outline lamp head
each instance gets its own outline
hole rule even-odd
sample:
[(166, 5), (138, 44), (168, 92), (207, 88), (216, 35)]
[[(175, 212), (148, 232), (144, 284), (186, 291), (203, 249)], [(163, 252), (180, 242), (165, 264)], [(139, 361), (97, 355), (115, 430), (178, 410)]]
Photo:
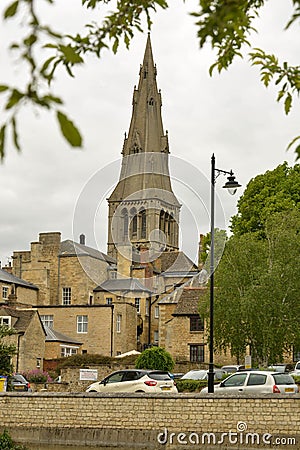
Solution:
[(235, 176), (234, 176), (232, 171), (231, 170), (229, 177), (228, 175), (228, 180), (223, 187), (224, 188), (228, 189), (228, 192), (232, 195), (234, 195), (236, 192), (238, 187), (242, 187), (241, 186), (235, 179)]

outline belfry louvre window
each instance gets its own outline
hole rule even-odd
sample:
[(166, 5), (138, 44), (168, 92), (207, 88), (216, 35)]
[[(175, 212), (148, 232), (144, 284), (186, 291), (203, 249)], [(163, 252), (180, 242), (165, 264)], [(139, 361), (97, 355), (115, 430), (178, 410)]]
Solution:
[(62, 290), (62, 304), (65, 305), (70, 305), (71, 303), (71, 287), (64, 287)]

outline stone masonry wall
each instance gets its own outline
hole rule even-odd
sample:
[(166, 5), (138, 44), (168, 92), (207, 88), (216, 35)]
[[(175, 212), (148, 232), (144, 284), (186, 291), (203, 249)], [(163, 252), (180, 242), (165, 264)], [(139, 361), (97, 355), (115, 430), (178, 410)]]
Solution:
[(97, 394), (36, 393), (32, 394), (0, 393), (0, 431), (6, 428), (15, 440), (24, 444), (37, 443), (90, 446), (99, 446), (150, 449), (200, 449), (222, 448), (243, 450), (264, 447), (281, 449), (291, 448), (300, 449), (300, 395), (289, 397), (282, 396), (240, 397), (223, 398), (215, 394), (208, 398), (195, 394), (156, 395), (120, 394), (101, 395)]

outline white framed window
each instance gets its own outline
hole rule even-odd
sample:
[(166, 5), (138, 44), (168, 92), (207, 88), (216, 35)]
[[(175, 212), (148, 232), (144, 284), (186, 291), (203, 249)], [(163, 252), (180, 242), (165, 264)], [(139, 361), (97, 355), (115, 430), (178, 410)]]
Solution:
[(116, 327), (116, 331), (117, 333), (121, 333), (121, 329), (122, 315), (118, 314), (117, 316)]
[(112, 298), (111, 297), (107, 297), (106, 300), (106, 304), (108, 305), (112, 305)]
[(5, 325), (9, 327), (11, 327), (11, 316), (0, 316), (0, 325)]
[(44, 325), (52, 329), (53, 327), (53, 320), (54, 316), (52, 315), (41, 315), (40, 318), (43, 324)]
[(2, 298), (3, 300), (7, 300), (8, 299), (9, 291), (9, 287), (7, 286), (2, 286)]
[(158, 343), (159, 339), (159, 334), (158, 330), (155, 330), (154, 333), (154, 343)]
[(80, 347), (71, 346), (61, 345), (61, 357), (68, 357), (74, 355), (78, 353), (78, 348)]
[(71, 287), (63, 287), (62, 290), (62, 304), (65, 305), (70, 305), (71, 303)]
[(41, 367), (41, 358), (37, 357), (39, 358), (36, 358), (36, 366), (39, 370)]
[(159, 306), (155, 306), (154, 316), (155, 318), (159, 318)]
[(77, 317), (77, 333), (87, 333), (88, 329), (88, 316), (86, 315), (80, 315), (78, 316)]
[(141, 312), (141, 307), (140, 309), (141, 305), (141, 299), (139, 298), (135, 298), (135, 306), (137, 310), (137, 313), (140, 314)]

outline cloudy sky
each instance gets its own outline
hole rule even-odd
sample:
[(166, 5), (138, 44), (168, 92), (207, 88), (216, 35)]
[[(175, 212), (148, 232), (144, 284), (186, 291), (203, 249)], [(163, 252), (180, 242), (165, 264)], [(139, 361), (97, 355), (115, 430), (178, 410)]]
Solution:
[[(227, 178), (220, 177), (217, 182), (216, 226), (227, 228), (232, 215), (236, 213), (237, 200), (250, 179), (267, 170), (271, 170), (284, 161), (294, 164), (294, 153), (285, 151), (287, 144), (300, 132), (299, 105), (294, 107), (290, 116), (286, 117), (281, 106), (275, 102), (276, 94), (273, 88), (266, 89), (260, 82), (257, 68), (250, 67), (246, 57), (236, 61), (228, 71), (220, 75), (209, 76), (208, 69), (214, 61), (214, 54), (210, 48), (199, 49), (194, 20), (188, 13), (196, 8), (197, 1), (170, 0), (172, 7), (155, 15), (151, 36), (153, 52), (158, 71), (157, 82), (162, 94), (162, 112), (164, 128), (168, 130), (171, 155), (170, 163), (174, 190), (182, 204), (181, 247), (193, 260), (196, 256), (199, 233), (208, 233), (210, 216), (209, 195), (210, 164), (212, 152), (216, 155), (217, 167), (224, 170), (233, 170), (243, 187), (234, 198), (221, 189)], [(129, 129), (133, 88), (138, 82), (139, 67), (142, 62), (147, 37), (147, 33), (135, 35), (128, 52), (122, 45), (116, 56), (105, 50), (100, 60), (90, 56), (85, 65), (75, 71), (76, 76), (73, 80), (60, 70), (52, 90), (65, 99), (65, 111), (81, 130), (84, 137), (84, 149), (75, 151), (62, 139), (53, 114), (29, 108), (20, 113), (20, 139), (23, 151), (19, 155), (11, 145), (0, 168), (0, 196), (1, 210), (0, 233), (0, 259), (4, 265), (15, 250), (30, 250), (30, 242), (38, 240), (39, 232), (60, 231), (63, 239), (77, 239), (80, 233), (86, 234), (87, 244), (106, 252), (107, 232), (107, 198), (118, 179), (124, 134)], [(300, 44), (298, 29), (295, 25), (290, 31), (282, 31), (291, 13), (290, 2), (268, 1), (257, 24), (258, 34), (253, 37), (254, 46), (262, 48), (293, 64), (299, 64)], [(50, 7), (40, 0), (39, 7), (44, 22), (52, 24), (58, 31), (71, 32), (82, 30), (86, 20), (100, 20), (100, 13), (83, 13), (80, 0), (58, 0)], [(22, 38), (26, 30), (18, 20), (0, 23), (0, 84), (15, 82), (21, 84), (26, 80), (25, 69), (7, 49), (11, 42)], [(0, 11), (11, 1), (1, 1)]]

